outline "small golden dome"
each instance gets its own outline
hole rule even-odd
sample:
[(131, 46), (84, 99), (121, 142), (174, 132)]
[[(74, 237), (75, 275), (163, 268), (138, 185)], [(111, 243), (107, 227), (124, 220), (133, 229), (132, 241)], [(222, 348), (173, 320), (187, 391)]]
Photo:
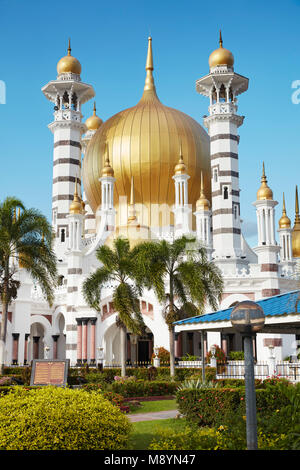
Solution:
[(279, 227), (280, 229), (285, 228), (290, 228), (291, 226), (291, 221), (288, 217), (286, 213), (285, 203), (284, 192), (283, 194), (283, 203), (282, 216), (279, 221)]
[(73, 73), (79, 75), (81, 74), (81, 65), (79, 61), (74, 57), (71, 55), (70, 38), (69, 40), (68, 51), (67, 55), (60, 59), (57, 65), (57, 69), (58, 75), (62, 74), (63, 73)]
[(263, 162), (263, 172), (261, 180), (261, 186), (257, 192), (257, 200), (273, 200), (273, 193), (272, 191), (267, 184), (267, 179), (265, 175), (265, 171), (264, 164)]
[(72, 214), (82, 214), (82, 208), (83, 210), (82, 203), (82, 202), (78, 195), (77, 188), (77, 178), (76, 178), (74, 194), (73, 200), (71, 204), (70, 203), (69, 213)]
[(107, 143), (106, 146), (106, 154), (105, 161), (101, 174), (102, 177), (114, 177), (114, 171), (110, 164), (109, 155), (109, 148)]
[(215, 66), (222, 65), (226, 65), (230, 67), (233, 67), (234, 63), (234, 58), (232, 53), (228, 50), (224, 48), (223, 49), (223, 44), (221, 32), (220, 30), (220, 38), (219, 43), (220, 47), (211, 53), (209, 57), (209, 64), (210, 68), (217, 67)]
[(206, 197), (204, 193), (203, 184), (203, 174), (201, 171), (201, 181), (200, 192), (200, 196), (196, 203), (196, 208), (197, 212), (199, 210), (209, 211), (210, 209), (210, 203)]
[(300, 222), (299, 211), (298, 190), (296, 185), (295, 211), (295, 220), (293, 229), (292, 234), (292, 253), (294, 258), (300, 258)]
[(101, 118), (99, 118), (96, 114), (96, 106), (94, 102), (94, 106), (93, 115), (88, 118), (85, 122), (85, 124), (88, 130), (96, 130), (100, 127), (103, 122)]
[(187, 174), (187, 169), (183, 159), (181, 143), (180, 146), (180, 157), (178, 162), (174, 169), (175, 175), (178, 175)]

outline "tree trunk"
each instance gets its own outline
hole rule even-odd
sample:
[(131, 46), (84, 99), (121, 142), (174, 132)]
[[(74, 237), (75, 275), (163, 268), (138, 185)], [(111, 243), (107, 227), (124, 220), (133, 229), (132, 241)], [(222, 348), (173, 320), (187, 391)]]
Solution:
[(126, 351), (127, 353), (126, 346), (126, 328), (125, 328), (121, 326), (120, 329), (120, 338), (121, 358), (121, 376), (124, 377), (126, 376)]
[(0, 375), (3, 375), (5, 362), (5, 353), (6, 335), (7, 331), (8, 311), (8, 270), (6, 266), (5, 271), (4, 286), (3, 290), (2, 301), (2, 316), (1, 321), (0, 344)]
[(174, 326), (170, 325), (169, 328), (169, 334), (170, 354), (170, 376), (173, 377), (175, 376), (175, 339)]

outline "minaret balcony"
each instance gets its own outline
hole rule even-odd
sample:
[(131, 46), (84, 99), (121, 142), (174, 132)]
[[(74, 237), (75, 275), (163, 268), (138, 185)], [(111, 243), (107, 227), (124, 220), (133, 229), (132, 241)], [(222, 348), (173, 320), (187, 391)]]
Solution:
[(81, 112), (70, 109), (61, 109), (54, 112), (54, 120), (57, 121), (70, 121), (81, 122)]
[(236, 114), (237, 110), (237, 106), (234, 103), (230, 102), (217, 102), (209, 106), (209, 111), (210, 115), (221, 114)]

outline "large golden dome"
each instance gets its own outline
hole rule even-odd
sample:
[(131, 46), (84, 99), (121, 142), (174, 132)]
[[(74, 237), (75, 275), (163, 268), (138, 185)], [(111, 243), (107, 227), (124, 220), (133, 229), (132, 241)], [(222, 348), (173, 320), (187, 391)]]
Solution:
[(115, 194), (114, 198), (118, 225), (119, 197), (126, 196), (129, 200), (131, 180), (134, 176), (137, 215), (139, 223), (152, 227), (166, 225), (163, 215), (157, 216), (157, 205), (167, 205), (171, 211), (175, 199), (174, 182), (172, 178), (179, 159), (181, 148), (189, 180), (189, 202), (194, 208), (199, 195), (201, 170), (203, 172), (205, 193), (210, 200), (211, 195), (210, 176), (210, 154), (209, 137), (205, 130), (193, 119), (184, 113), (163, 105), (157, 97), (153, 77), (152, 43), (149, 37), (144, 93), (138, 104), (115, 115), (102, 124), (89, 143), (83, 162), (83, 182), (88, 201), (94, 213), (101, 203), (101, 189), (99, 181), (104, 163), (106, 145), (108, 145), (111, 166), (114, 170), (115, 182)]
[(299, 207), (298, 194), (298, 190), (296, 186), (295, 212), (295, 220), (293, 229), (292, 234), (292, 249), (293, 257), (296, 258), (300, 258), (300, 224)]

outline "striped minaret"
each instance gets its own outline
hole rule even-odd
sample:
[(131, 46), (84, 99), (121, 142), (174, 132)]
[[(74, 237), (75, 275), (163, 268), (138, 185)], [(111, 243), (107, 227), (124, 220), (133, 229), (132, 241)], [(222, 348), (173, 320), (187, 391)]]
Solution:
[[(96, 104), (94, 101), (93, 113), (85, 122), (85, 132), (83, 136), (81, 141), (83, 157), (83, 168), (84, 166), (84, 158), (87, 147), (92, 138), (103, 123), (102, 119), (96, 115)], [(83, 187), (83, 194), (82, 198), (85, 204), (85, 211), (84, 234), (86, 238), (90, 237), (94, 235), (96, 231), (96, 219), (95, 215), (92, 210), (86, 197), (86, 194)]]
[(261, 180), (261, 185), (257, 192), (256, 201), (252, 204), (256, 207), (258, 230), (258, 246), (253, 249), (258, 257), (258, 263), (260, 266), (261, 288), (261, 293), (262, 297), (268, 297), (280, 294), (279, 281), (279, 274), (278, 255), (280, 251), (280, 246), (277, 244), (275, 236), (275, 207), (278, 203), (273, 198), (273, 192), (269, 187), (267, 183), (267, 178), (265, 172), (265, 168), (263, 163), (263, 168)]
[(69, 213), (69, 207), (73, 199), (75, 181), (78, 177), (79, 194), (81, 191), (81, 138), (82, 134), (85, 130), (85, 126), (82, 122), (81, 105), (93, 97), (95, 93), (92, 86), (81, 82), (81, 66), (78, 60), (71, 55), (70, 41), (69, 40), (68, 54), (59, 61), (57, 65), (57, 79), (51, 81), (41, 89), (48, 100), (54, 103), (54, 120), (48, 127), (53, 132), (54, 138), (53, 165), (52, 200), (52, 223), (56, 236), (54, 248), (59, 259), (63, 257), (68, 244), (69, 232), (68, 227), (68, 223), (66, 218)]
[(205, 116), (204, 123), (208, 130), (211, 142), (212, 198), (213, 257), (216, 262), (230, 264), (237, 266), (245, 263), (242, 251), (241, 236), (239, 182), (238, 149), (239, 136), (237, 128), (243, 124), (244, 117), (237, 114), (237, 96), (248, 89), (248, 79), (234, 72), (233, 66), (234, 62), (232, 53), (223, 47), (222, 37), (220, 32), (220, 47), (211, 54), (209, 59), (210, 73), (196, 82), (196, 89), (200, 94), (210, 97), (209, 116)]

